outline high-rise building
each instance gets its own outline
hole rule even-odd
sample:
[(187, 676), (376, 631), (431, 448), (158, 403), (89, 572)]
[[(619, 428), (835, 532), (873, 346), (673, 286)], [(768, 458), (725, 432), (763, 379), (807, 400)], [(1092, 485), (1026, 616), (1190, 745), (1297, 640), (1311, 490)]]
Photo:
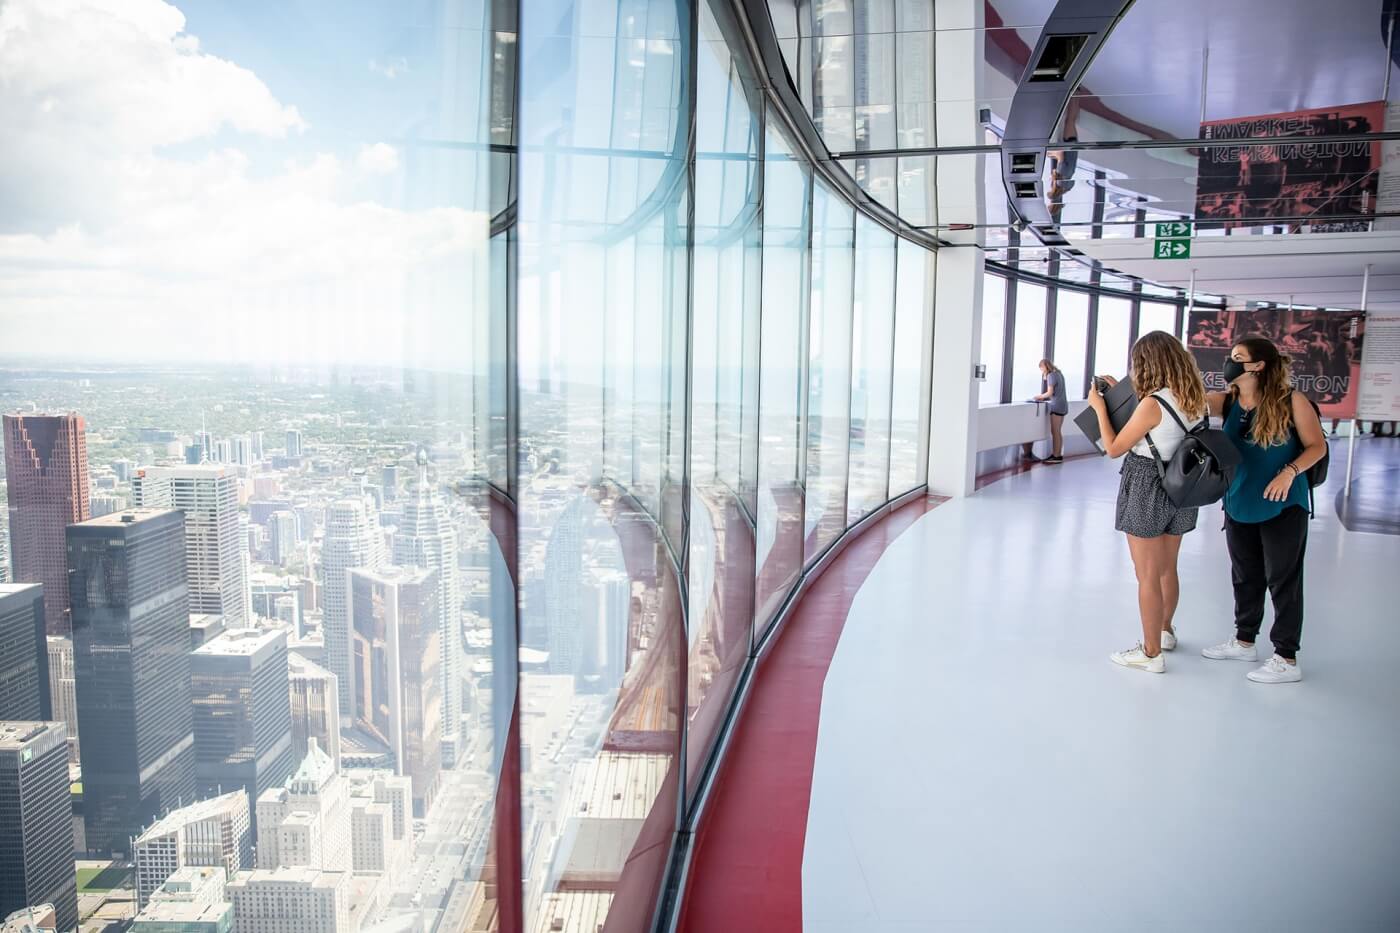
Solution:
[(0, 720), (49, 720), (55, 718), (51, 696), (46, 625), (44, 610), (45, 594), (42, 584), (0, 584)]
[(78, 732), (76, 685), (74, 673), (73, 645), (71, 638), (56, 636), (47, 636), (47, 645), (50, 701), (53, 719), (64, 722), (66, 727), (70, 762), (78, 764), (80, 751)]
[(148, 467), (137, 471), (132, 483), (134, 506), (146, 508), (174, 508), (184, 512), (186, 551), (190, 612), (224, 615), (228, 627), (240, 627), (249, 622), (244, 548), (247, 537), (240, 537), (237, 477), (231, 469), (220, 465), (205, 464), (185, 467)]
[(173, 810), (148, 827), (134, 839), (132, 857), (136, 870), (138, 905), (144, 906), (156, 890), (178, 870), (189, 866), (221, 868), (230, 876), (242, 869), (251, 869), (253, 836), (250, 823), (250, 802), (245, 792), (240, 789)]
[(69, 593), (72, 601), (74, 666), (84, 784), (83, 801), (87, 848), (97, 852), (128, 851), (129, 841), (158, 815), (194, 798), (194, 751), (189, 652), (189, 614), (186, 583), (184, 522), (179, 511), (145, 509), (119, 513), (68, 526)]
[(233, 908), (226, 898), (227, 873), (221, 867), (185, 867), (177, 870), (153, 892), (128, 929), (130, 933), (231, 933), (233, 926)]
[(302, 867), (285, 867), (271, 870), (259, 869), (242, 875), (227, 886), (228, 895), (234, 907), (235, 933), (354, 933), (351, 911), (350, 871), (323, 871)]
[(313, 738), (338, 769), (340, 763), (340, 723), (337, 682), (334, 674), (292, 651), (288, 656), (292, 748), (295, 761), (304, 761)]
[(77, 928), (78, 914), (71, 797), (68, 770), (66, 730), (61, 722), (0, 722), (0, 917), (30, 906), (53, 904), (59, 930), (68, 931)]
[(286, 456), (290, 458), (298, 458), (303, 456), (303, 440), (301, 431), (296, 429), (288, 429), (285, 434), (285, 438)]
[(441, 774), (438, 582), (436, 570), (390, 567), (379, 570), (354, 570), (350, 572), (350, 607), (354, 644), (354, 726), (389, 746), (397, 772), (412, 779), (415, 816), (425, 816), (436, 794)]
[(288, 684), (287, 632), (283, 628), (237, 629), (224, 632), (191, 653), (190, 660), (194, 715), (196, 791), (201, 797), (243, 787), (254, 802), (264, 790), (284, 782), (294, 768)]
[(267, 524), (272, 562), (280, 566), (286, 566), (295, 554), (297, 542), (297, 523), (295, 514), (287, 510), (278, 510), (269, 517)]
[(377, 569), (382, 563), (382, 541), (377, 523), (363, 501), (346, 499), (333, 502), (327, 509), (325, 533), (321, 551), (323, 612), (323, 628), (325, 640), (326, 666), (338, 679), (341, 713), (347, 716), (353, 714), (350, 627), (348, 611), (348, 571), (359, 568)]
[(351, 818), (349, 782), (335, 767), (328, 755), (312, 740), (307, 755), (284, 786), (266, 791), (257, 801), (258, 832), (256, 858), (259, 869), (295, 865), (330, 870), (348, 870), (351, 866)]
[(47, 634), (66, 635), (70, 630), (63, 531), (67, 525), (90, 518), (90, 494), (84, 418), (72, 413), (63, 415), (4, 415), (3, 421), (11, 574), (13, 581), (44, 583)]
[(402, 517), (393, 547), (393, 562), (399, 566), (424, 568), (436, 571), (438, 587), (439, 670), (441, 705), (441, 730), (444, 765), (451, 767), (455, 762), (460, 746), (463, 708), (462, 687), (461, 599), (458, 564), (459, 549), (457, 532), (450, 522), (446, 507), (429, 485), (425, 470), (402, 506)]

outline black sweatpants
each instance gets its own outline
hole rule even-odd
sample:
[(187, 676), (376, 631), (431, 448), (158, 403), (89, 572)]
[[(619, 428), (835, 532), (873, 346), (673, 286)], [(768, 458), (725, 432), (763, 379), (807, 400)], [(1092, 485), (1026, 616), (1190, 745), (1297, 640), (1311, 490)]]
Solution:
[(1226, 516), (1226, 538), (1232, 565), (1237, 640), (1254, 643), (1261, 628), (1266, 592), (1272, 597), (1275, 617), (1270, 636), (1276, 653), (1287, 659), (1294, 660), (1299, 647), (1303, 617), (1303, 573), (1309, 518), (1307, 510), (1293, 505), (1273, 519), (1259, 523), (1239, 523)]

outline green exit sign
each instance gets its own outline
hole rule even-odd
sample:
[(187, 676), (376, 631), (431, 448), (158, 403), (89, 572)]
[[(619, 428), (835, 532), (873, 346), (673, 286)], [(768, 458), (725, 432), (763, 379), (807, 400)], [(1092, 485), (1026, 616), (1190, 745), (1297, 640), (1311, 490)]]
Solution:
[(1185, 259), (1191, 256), (1191, 240), (1184, 238), (1173, 238), (1169, 239), (1155, 239), (1154, 259)]
[(1160, 238), (1171, 238), (1190, 237), (1192, 233), (1192, 223), (1185, 221), (1165, 222), (1155, 224), (1155, 237)]

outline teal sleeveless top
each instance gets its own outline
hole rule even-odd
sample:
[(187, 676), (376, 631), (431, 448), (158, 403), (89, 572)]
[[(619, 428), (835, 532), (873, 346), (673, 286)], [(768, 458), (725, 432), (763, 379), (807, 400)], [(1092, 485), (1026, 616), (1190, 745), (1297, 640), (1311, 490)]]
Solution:
[(1293, 505), (1309, 509), (1309, 488), (1305, 472), (1295, 478), (1287, 498), (1281, 502), (1274, 502), (1264, 498), (1264, 490), (1285, 466), (1301, 454), (1303, 446), (1296, 432), (1291, 432), (1286, 443), (1272, 446), (1260, 446), (1243, 429), (1245, 410), (1236, 400), (1228, 400), (1229, 412), (1224, 421), (1223, 430), (1239, 451), (1241, 460), (1224, 500), (1224, 507), (1228, 516), (1236, 522), (1251, 524), (1271, 520)]

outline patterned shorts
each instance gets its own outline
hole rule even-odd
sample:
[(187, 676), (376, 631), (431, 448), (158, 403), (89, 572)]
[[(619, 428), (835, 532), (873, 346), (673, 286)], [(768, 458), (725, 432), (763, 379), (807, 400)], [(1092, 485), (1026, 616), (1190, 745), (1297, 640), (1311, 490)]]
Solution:
[(1136, 537), (1153, 538), (1166, 534), (1182, 535), (1197, 527), (1198, 508), (1179, 509), (1171, 503), (1164, 490), (1153, 459), (1130, 453), (1125, 456), (1120, 472), (1121, 480), (1116, 509), (1116, 530)]

